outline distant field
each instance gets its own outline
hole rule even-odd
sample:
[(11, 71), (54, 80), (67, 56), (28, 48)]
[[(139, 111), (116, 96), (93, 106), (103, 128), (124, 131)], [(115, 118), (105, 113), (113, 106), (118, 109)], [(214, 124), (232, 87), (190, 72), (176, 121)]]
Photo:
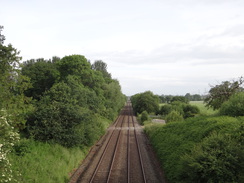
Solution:
[(205, 103), (204, 105), (203, 101), (190, 101), (190, 104), (193, 105), (197, 106), (200, 110), (202, 115), (213, 115), (217, 114), (218, 111), (216, 110), (215, 112), (213, 109), (205, 107)]
[[(214, 115), (218, 113), (218, 110), (214, 111), (213, 109), (205, 107), (205, 103), (204, 105), (203, 101), (190, 101), (190, 104), (193, 105), (197, 106), (200, 110), (202, 115)], [(159, 105), (160, 107), (166, 104), (164, 103), (160, 103)]]

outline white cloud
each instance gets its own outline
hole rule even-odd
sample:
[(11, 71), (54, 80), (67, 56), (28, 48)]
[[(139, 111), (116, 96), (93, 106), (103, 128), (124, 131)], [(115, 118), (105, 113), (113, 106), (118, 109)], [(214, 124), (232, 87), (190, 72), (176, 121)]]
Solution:
[(159, 94), (184, 94), (190, 92), (204, 93), (211, 82), (232, 79), (243, 75), (244, 64), (243, 60), (244, 56), (244, 1), (240, 0), (180, 0), (154, 0), (150, 1), (144, 0), (130, 0), (120, 1), (106, 0), (102, 1), (94, 0), (89, 1), (81, 0), (55, 0), (51, 1), (45, 0), (35, 1), (25, 0), (21, 1), (14, 0), (1, 2), (0, 22), (5, 26), (3, 33), (6, 37), (6, 42), (11, 43), (20, 50), (24, 60), (39, 57), (49, 58), (55, 55), (62, 57), (71, 54), (82, 54), (93, 61), (99, 59), (104, 60), (108, 65), (109, 72), (120, 81), (125, 94), (132, 94), (149, 90)]

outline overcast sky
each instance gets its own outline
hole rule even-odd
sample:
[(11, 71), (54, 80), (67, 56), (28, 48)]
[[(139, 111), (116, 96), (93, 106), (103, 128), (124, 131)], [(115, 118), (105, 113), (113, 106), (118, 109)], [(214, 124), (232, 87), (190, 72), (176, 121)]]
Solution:
[(79, 54), (83, 55), (92, 62), (96, 60), (102, 60), (107, 63), (109, 71), (113, 77), (119, 80), (124, 94), (129, 95), (150, 90), (156, 94), (164, 94), (183, 95), (187, 93), (196, 94), (205, 94), (210, 89), (209, 84), (215, 85), (226, 80), (236, 79), (244, 74), (244, 0), (239, 0), (0, 0), (0, 25), (4, 26), (3, 34), (7, 37), (5, 43), (10, 43), (21, 52), (24, 61), (28, 59), (41, 57), (47, 59), (57, 56), (62, 57), (66, 55)]

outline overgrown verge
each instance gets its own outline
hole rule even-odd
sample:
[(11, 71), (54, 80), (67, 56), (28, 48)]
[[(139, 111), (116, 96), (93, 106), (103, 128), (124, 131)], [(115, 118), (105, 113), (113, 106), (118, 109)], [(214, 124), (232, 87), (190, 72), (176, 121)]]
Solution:
[(162, 164), (164, 170), (169, 182), (229, 182), (244, 182), (243, 172), (244, 170), (244, 117), (235, 118), (224, 116), (218, 117), (200, 117), (190, 118), (182, 122), (174, 122), (163, 125), (149, 125), (145, 127), (145, 130), (148, 135), (153, 146)]
[(17, 182), (22, 183), (31, 183), (35, 182), (38, 183), (47, 182), (51, 183), (64, 182), (68, 182), (69, 178), (69, 172), (77, 167), (79, 163), (85, 156), (89, 149), (85, 147), (81, 149), (77, 147), (71, 148), (66, 148), (58, 144), (53, 144), (35, 141), (30, 139), (22, 139), (15, 147), (15, 151), (10, 156), (10, 160), (12, 163), (12, 168), (13, 172), (18, 172), (18, 175), (13, 175), (17, 180)]
[[(23, 183), (34, 183), (32, 182), (41, 183), (45, 182), (54, 183), (58, 182), (62, 183), (67, 182), (72, 174), (86, 156), (92, 144), (88, 146), (84, 145), (81, 147), (72, 147), (68, 148), (53, 142), (41, 142), (30, 139), (21, 138), (21, 140), (17, 143), (14, 146), (11, 153), (9, 154), (8, 158), (12, 164), (11, 169), (14, 174), (13, 176), (16, 182)], [(110, 125), (111, 121), (102, 117), (99, 117), (96, 119), (98, 124), (100, 124), (100, 129), (95, 134), (86, 133), (92, 136), (94, 141), (99, 139), (101, 135), (105, 133), (106, 128)]]

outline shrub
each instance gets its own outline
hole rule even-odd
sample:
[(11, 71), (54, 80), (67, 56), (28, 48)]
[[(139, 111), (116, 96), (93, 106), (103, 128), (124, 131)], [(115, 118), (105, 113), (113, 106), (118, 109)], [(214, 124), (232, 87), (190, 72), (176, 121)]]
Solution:
[(160, 113), (162, 115), (168, 115), (172, 110), (172, 106), (168, 104), (164, 105), (161, 107), (159, 114)]
[(183, 117), (180, 113), (176, 111), (173, 111), (169, 113), (166, 117), (166, 122), (172, 122), (179, 121), (183, 121)]
[(244, 92), (240, 92), (236, 94), (231, 96), (229, 100), (222, 104), (221, 108), (220, 109), (220, 114), (224, 115), (235, 116), (244, 116)]
[(7, 182), (18, 182), (14, 179), (13, 174), (13, 173), (10, 161), (9, 162), (8, 156), (12, 150), (14, 143), (16, 143), (19, 139), (19, 135), (14, 130), (14, 128), (9, 125), (4, 116), (0, 114), (0, 183)]
[(183, 172), (182, 173), (182, 179), (186, 179), (187, 181), (196, 182), (238, 182), (241, 176), (241, 170), (243, 170), (243, 166), (240, 162), (244, 162), (244, 156), (239, 156), (244, 153), (243, 148), (241, 152), (240, 144), (234, 139), (229, 136), (221, 134), (214, 132), (209, 136), (205, 138), (202, 142), (198, 144), (192, 149), (190, 153), (183, 156), (182, 159)]
[(40, 104), (32, 119), (27, 123), (29, 135), (34, 137), (34, 139), (41, 141), (52, 141), (67, 147), (86, 145), (90, 144), (91, 139), (87, 138), (87, 133), (91, 133), (90, 127), (93, 123), (91, 113), (88, 109), (82, 108), (78, 106), (60, 102), (54, 102), (56, 101), (51, 102), (43, 101), (43, 103), (38, 102)]
[[(244, 148), (243, 150), (244, 142), (244, 132), (243, 127), (244, 117), (235, 118), (226, 116), (214, 117), (209, 117), (199, 116), (201, 117), (189, 118), (182, 122), (169, 123), (165, 125), (154, 125), (146, 126), (145, 130), (148, 135), (153, 146), (161, 162), (167, 178), (170, 182), (179, 182), (184, 183), (193, 182), (244, 182), (244, 177), (242, 174), (244, 170)], [(228, 174), (231, 177), (225, 178)]]
[(192, 106), (194, 105), (186, 104), (188, 105), (184, 105), (183, 108), (184, 114), (184, 118), (193, 117), (200, 113), (200, 111), (198, 107), (196, 106)]
[(142, 124), (143, 122), (148, 120), (149, 119), (147, 111), (143, 111), (141, 115), (141, 120)]

